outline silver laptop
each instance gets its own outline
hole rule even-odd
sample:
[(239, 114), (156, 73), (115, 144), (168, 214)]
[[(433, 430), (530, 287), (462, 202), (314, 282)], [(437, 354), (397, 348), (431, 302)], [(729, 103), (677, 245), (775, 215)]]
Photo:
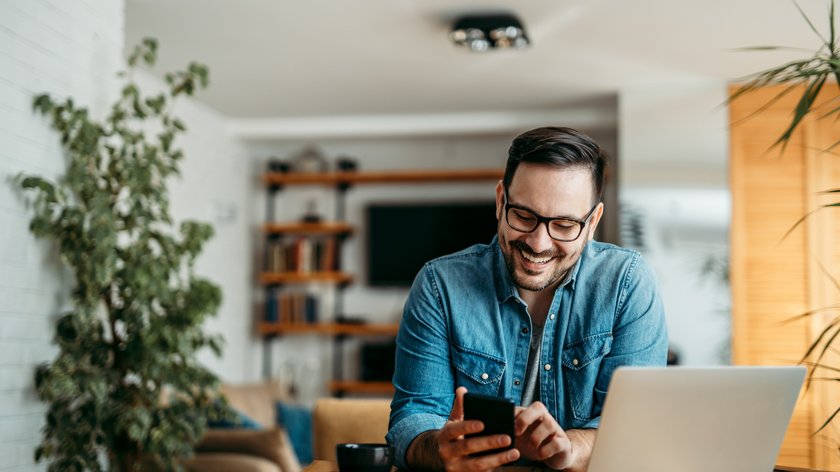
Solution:
[(616, 370), (610, 384), (588, 472), (772, 472), (806, 372), (804, 366), (791, 367), (723, 367), (693, 368), (689, 367), (645, 368), (624, 367)]

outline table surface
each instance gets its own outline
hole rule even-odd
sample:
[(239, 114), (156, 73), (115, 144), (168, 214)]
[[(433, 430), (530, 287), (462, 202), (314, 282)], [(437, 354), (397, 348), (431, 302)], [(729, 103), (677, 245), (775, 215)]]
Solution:
[[(339, 472), (336, 463), (328, 461), (317, 461), (317, 460), (302, 470), (305, 472)], [(503, 467), (504, 472), (539, 472), (543, 470), (539, 467), (517, 466)], [(398, 472), (398, 469), (394, 468), (393, 467), (392, 472)]]
[[(339, 472), (338, 469), (337, 464), (329, 461), (315, 461), (304, 469), (303, 472)], [(507, 467), (503, 468), (504, 472), (538, 472), (542, 469), (538, 467), (526, 467), (519, 466), (515, 467)], [(780, 467), (780, 468), (774, 469), (780, 472), (809, 472), (807, 469), (791, 468)], [(392, 471), (397, 472), (396, 467)]]

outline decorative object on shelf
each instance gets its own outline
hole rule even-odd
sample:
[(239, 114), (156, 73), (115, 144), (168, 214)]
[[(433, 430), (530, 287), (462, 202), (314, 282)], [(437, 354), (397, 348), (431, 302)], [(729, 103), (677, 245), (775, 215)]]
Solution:
[(317, 209), (317, 200), (311, 199), (307, 201), (305, 213), (301, 217), (302, 222), (307, 223), (318, 223), (322, 221), (322, 218), (320, 214)]
[(456, 19), (449, 34), (450, 40), (457, 46), (464, 47), (474, 52), (484, 52), (490, 49), (519, 49), (529, 46), (529, 40), (522, 23), (515, 15), (508, 13), (496, 13), (494, 14), (471, 14), (462, 16)]
[(268, 168), (269, 172), (282, 173), (286, 173), (290, 171), (290, 164), (283, 160), (273, 156), (268, 159)]
[[(208, 419), (234, 418), (224, 401), (217, 401), (218, 379), (197, 360), (198, 351), (208, 347), (220, 356), (222, 337), (204, 334), (202, 325), (218, 308), (222, 295), (218, 286), (195, 275), (194, 262), (214, 230), (208, 225), (188, 220), (173, 228), (166, 180), (178, 174), (183, 152), (172, 143), (186, 128), (183, 122), (170, 114), (172, 100), (207, 86), (209, 73), (204, 65), (191, 63), (187, 70), (166, 74), (166, 92), (144, 97), (129, 73), (121, 94), (105, 119), (98, 122), (71, 98), (59, 101), (45, 93), (34, 98), (34, 111), (48, 118), (52, 128), (59, 132), (68, 160), (67, 172), (57, 183), (40, 176), (20, 176), (22, 188), (34, 193), (31, 230), (35, 236), (53, 240), (73, 276), (72, 307), (58, 318), (54, 338), (58, 348), (55, 359), (36, 368), (35, 386), (39, 399), (48, 405), (42, 440), (35, 452), (36, 460), (51, 460), (50, 470), (107, 470), (118, 471), (178, 469), (206, 430)], [(151, 67), (157, 56), (157, 41), (147, 38), (131, 52), (127, 63), (132, 69), (141, 61)], [(147, 135), (148, 128), (159, 131)]]
[(358, 167), (356, 159), (348, 156), (339, 156), (336, 161), (336, 169), (342, 172), (346, 172), (357, 171)]
[(317, 147), (313, 146), (309, 146), (305, 148), (291, 159), (291, 168), (294, 172), (303, 173), (320, 173), (327, 172), (328, 168), (328, 164), (327, 160)]

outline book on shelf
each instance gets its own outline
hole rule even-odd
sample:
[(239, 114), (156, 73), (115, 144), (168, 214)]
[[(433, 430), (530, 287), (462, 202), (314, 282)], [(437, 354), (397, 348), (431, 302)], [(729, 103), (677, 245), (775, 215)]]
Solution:
[(283, 291), (277, 287), (267, 292), (267, 299), (265, 305), (264, 321), (270, 323), (293, 324), (317, 323), (319, 319), (318, 307), (318, 298), (314, 295), (305, 292), (295, 291)]
[(273, 273), (292, 272), (304, 273), (319, 272), (329, 272), (339, 270), (339, 245), (334, 237), (320, 238), (301, 237), (293, 239), (288, 238), (268, 241), (267, 259), (265, 266), (266, 270)]

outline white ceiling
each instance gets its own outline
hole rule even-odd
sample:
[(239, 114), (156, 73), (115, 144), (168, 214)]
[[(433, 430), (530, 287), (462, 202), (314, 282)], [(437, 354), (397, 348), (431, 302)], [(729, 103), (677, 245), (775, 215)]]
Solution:
[[(611, 98), (624, 89), (697, 81), (730, 80), (808, 53), (804, 52), (738, 52), (735, 47), (778, 45), (815, 49), (821, 44), (790, 0), (511, 0), (507, 1), (449, 0), (126, 0), (126, 47), (149, 35), (161, 40), (158, 75), (198, 59), (210, 66), (211, 87), (198, 98), (231, 118), (272, 118), (534, 111), (615, 103)], [(488, 10), (514, 11), (524, 22), (533, 46), (522, 51), (493, 51), (481, 55), (456, 48), (446, 39), (451, 19), (459, 14)], [(829, 0), (799, 0), (800, 5), (821, 30), (826, 31)]]

